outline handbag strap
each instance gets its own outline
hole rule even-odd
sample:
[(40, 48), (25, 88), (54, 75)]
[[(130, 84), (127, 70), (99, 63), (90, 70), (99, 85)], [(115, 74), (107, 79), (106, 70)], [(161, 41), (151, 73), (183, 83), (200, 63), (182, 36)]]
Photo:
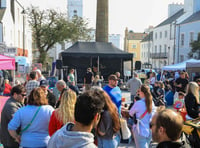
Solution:
[(149, 111), (146, 110), (140, 117), (139, 119), (141, 120), (147, 113)]
[(37, 115), (41, 107), (42, 106), (39, 106), (32, 119), (28, 125), (23, 129), (22, 130), (20, 133), (20, 135), (29, 128), (32, 123)]

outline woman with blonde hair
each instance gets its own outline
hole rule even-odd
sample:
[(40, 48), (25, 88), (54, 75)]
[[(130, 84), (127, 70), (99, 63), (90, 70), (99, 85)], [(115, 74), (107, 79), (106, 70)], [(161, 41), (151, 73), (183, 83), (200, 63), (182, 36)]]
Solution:
[[(199, 105), (200, 107), (199, 100), (199, 87), (197, 83), (195, 82), (191, 82), (188, 84), (187, 93), (185, 97), (185, 105), (187, 112), (188, 116), (192, 118), (196, 118), (200, 116)], [(187, 119), (187, 116), (186, 117)]]
[(152, 100), (152, 97), (149, 86), (145, 85), (142, 85), (138, 90), (139, 95), (141, 99), (135, 102), (133, 106), (131, 108), (129, 112), (129, 114), (131, 117), (136, 116), (135, 122), (134, 123), (132, 127), (132, 129), (136, 146), (136, 148), (149, 148), (149, 146), (151, 139), (151, 133), (149, 125), (151, 119), (156, 110), (154, 106), (154, 104)]
[(76, 93), (70, 89), (67, 90), (63, 92), (65, 93), (62, 94), (61, 101), (59, 108), (56, 109), (52, 114), (51, 119), (50, 117), (49, 130), (49, 135), (51, 136), (59, 129), (68, 122), (74, 122), (74, 109), (76, 101)]

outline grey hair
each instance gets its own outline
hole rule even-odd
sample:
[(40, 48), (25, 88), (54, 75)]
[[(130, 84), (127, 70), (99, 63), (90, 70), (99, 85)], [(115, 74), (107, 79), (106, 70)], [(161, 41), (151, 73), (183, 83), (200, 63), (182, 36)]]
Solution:
[(66, 84), (64, 80), (59, 80), (55, 83), (58, 85), (66, 87)]

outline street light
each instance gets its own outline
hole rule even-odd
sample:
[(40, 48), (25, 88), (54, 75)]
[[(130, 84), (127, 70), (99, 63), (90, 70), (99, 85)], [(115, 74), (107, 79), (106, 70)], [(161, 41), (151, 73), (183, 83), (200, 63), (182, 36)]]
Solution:
[(18, 0), (15, 0), (20, 7), (22, 8), (22, 12), (21, 13), (23, 16), (23, 56), (25, 56), (25, 15), (26, 13), (24, 8)]

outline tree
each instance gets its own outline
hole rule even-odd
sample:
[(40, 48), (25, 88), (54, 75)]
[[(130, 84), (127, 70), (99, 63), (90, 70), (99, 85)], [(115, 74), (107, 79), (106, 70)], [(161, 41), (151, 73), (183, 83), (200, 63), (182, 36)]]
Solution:
[(196, 53), (198, 54), (198, 59), (200, 59), (200, 33), (198, 33), (198, 37), (197, 40), (194, 41), (190, 43), (190, 44), (192, 48), (190, 52), (189, 51), (189, 56), (192, 57), (193, 57), (193, 54)]
[(48, 50), (52, 48), (56, 43), (61, 43), (64, 41), (70, 41), (74, 42), (80, 40), (89, 40), (90, 38), (90, 34), (91, 29), (87, 27), (88, 23), (80, 17), (75, 16), (73, 19), (69, 20), (67, 19), (67, 15), (63, 13), (59, 13), (52, 9), (46, 10), (42, 10), (42, 11), (37, 8), (32, 6), (32, 7), (28, 9), (29, 23), (32, 28), (33, 35), (33, 39), (37, 49), (38, 47), (39, 54), (39, 58), (37, 62), (44, 64), (46, 60)]

